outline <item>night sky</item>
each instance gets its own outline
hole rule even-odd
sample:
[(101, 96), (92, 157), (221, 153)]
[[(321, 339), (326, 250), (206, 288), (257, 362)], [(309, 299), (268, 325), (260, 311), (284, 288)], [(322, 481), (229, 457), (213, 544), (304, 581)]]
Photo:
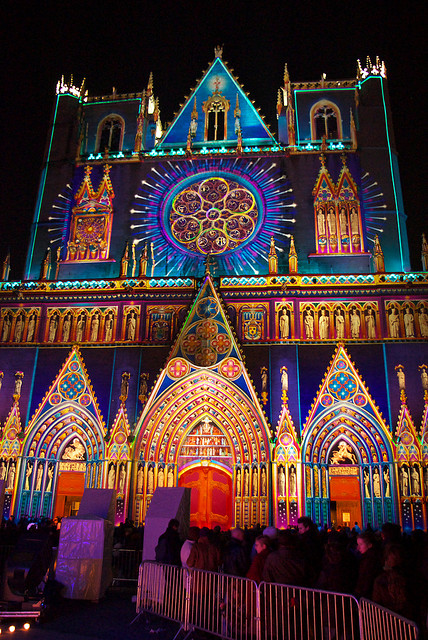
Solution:
[(428, 26), (423, 2), (404, 3), (397, 9), (389, 2), (262, 2), (240, 2), (218, 0), (211, 2), (89, 2), (81, 3), (7, 3), (3, 22), (4, 70), (2, 113), (2, 178), (0, 218), (0, 261), (11, 250), (11, 279), (21, 279), (50, 117), (55, 98), (55, 85), (63, 73), (67, 80), (72, 73), (78, 86), (86, 76), (89, 95), (109, 94), (114, 85), (118, 93), (141, 91), (147, 84), (149, 73), (153, 71), (155, 96), (159, 97), (162, 123), (170, 122), (178, 108), (214, 57), (214, 45), (224, 44), (223, 58), (234, 71), (276, 135), (276, 99), (286, 61), (292, 82), (318, 80), (324, 72), (329, 80), (355, 78), (357, 59), (381, 57), (386, 64), (410, 242), (412, 269), (420, 270), (421, 232), (428, 232), (426, 162), (426, 126), (423, 101), (426, 93), (426, 35)]

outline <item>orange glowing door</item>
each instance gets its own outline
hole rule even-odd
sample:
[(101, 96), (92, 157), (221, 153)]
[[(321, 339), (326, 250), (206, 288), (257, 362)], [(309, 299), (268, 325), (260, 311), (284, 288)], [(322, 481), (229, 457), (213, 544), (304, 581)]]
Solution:
[(77, 513), (84, 490), (85, 480), (85, 472), (66, 471), (59, 473), (54, 513), (54, 517), (60, 517), (73, 515), (77, 515)]
[(223, 529), (229, 529), (232, 524), (232, 480), (230, 475), (216, 467), (203, 467), (202, 466), (190, 470), (182, 474), (179, 480), (179, 486), (191, 488), (191, 502), (190, 525), (200, 527), (207, 526), (211, 528), (218, 525)]
[(347, 525), (352, 528), (357, 521), (361, 527), (362, 522), (361, 517), (361, 504), (359, 479), (354, 476), (332, 476), (330, 480), (331, 519), (333, 524), (341, 526)]

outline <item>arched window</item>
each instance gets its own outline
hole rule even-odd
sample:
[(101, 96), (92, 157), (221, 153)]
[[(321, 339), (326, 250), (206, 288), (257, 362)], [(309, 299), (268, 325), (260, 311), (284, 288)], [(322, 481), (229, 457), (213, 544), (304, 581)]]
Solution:
[(313, 105), (310, 112), (311, 128), (311, 134), (312, 140), (321, 140), (325, 136), (326, 140), (335, 139), (342, 139), (342, 123), (340, 111), (335, 104), (327, 100), (323, 100)]
[(120, 116), (114, 115), (110, 115), (101, 122), (98, 128), (96, 151), (102, 153), (107, 149), (110, 152), (115, 152), (120, 151), (122, 147), (124, 128), (124, 121)]
[(227, 115), (230, 105), (229, 101), (217, 91), (202, 105), (205, 113), (205, 133), (204, 137), (205, 141), (221, 141), (227, 139)]

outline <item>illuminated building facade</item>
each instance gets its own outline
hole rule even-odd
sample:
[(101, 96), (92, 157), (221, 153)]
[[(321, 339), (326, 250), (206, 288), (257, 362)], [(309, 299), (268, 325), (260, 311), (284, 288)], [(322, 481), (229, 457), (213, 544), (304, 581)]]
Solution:
[(192, 487), (192, 522), (202, 525), (294, 524), (305, 513), (321, 524), (400, 522), (404, 528), (426, 527), (428, 488), (428, 359), (427, 246), (421, 272), (410, 272), (404, 211), (389, 106), (385, 64), (379, 61), (358, 65), (356, 79), (291, 83), (286, 67), (277, 102), (278, 130), (272, 133), (216, 48), (214, 60), (168, 126), (163, 127), (151, 77), (143, 93), (90, 97), (85, 88), (59, 81), (23, 281), (9, 283), (6, 259), (0, 284), (0, 477), (6, 481), (5, 514), (47, 516), (75, 513), (85, 486), (117, 489), (117, 522), (128, 516), (141, 524), (156, 487), (183, 486)]

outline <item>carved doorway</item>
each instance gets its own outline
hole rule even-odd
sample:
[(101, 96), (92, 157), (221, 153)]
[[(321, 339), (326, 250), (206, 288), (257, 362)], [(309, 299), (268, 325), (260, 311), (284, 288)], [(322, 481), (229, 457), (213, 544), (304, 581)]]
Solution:
[(217, 466), (203, 465), (195, 467), (183, 472), (179, 479), (179, 486), (191, 488), (190, 526), (206, 527), (212, 528), (219, 525), (223, 531), (229, 529), (232, 525), (232, 476)]
[(59, 472), (54, 513), (54, 517), (72, 516), (76, 515), (83, 495), (85, 484), (85, 471), (64, 471)]
[(337, 526), (349, 526), (351, 529), (356, 521), (362, 528), (360, 483), (358, 477), (354, 476), (344, 476), (334, 476), (330, 477), (330, 501), (331, 523)]

